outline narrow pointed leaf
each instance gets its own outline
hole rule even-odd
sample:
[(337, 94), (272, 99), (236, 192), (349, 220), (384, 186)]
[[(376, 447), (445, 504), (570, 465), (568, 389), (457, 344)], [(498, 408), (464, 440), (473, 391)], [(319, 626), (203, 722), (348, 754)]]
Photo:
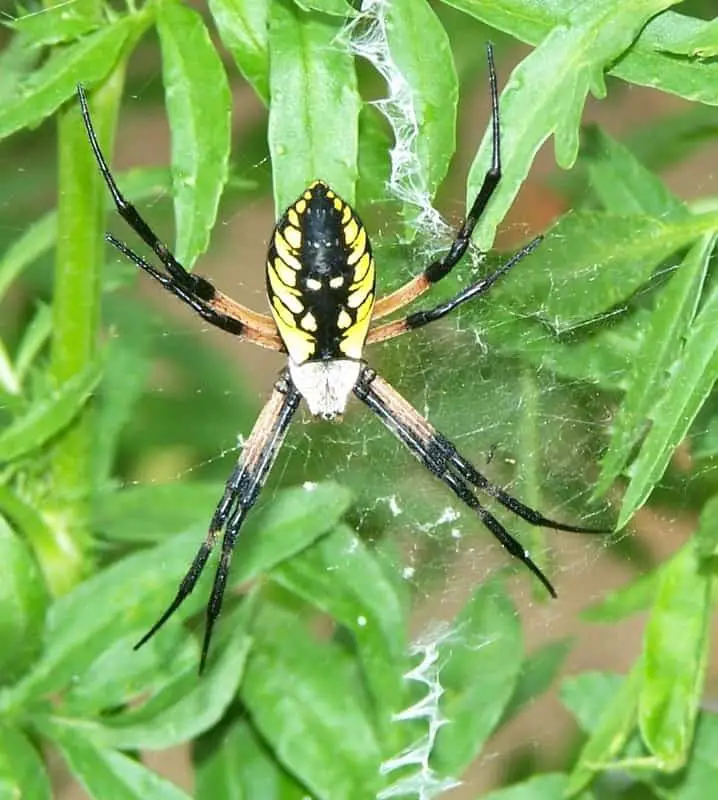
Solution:
[(271, 102), (268, 134), (273, 170), (275, 208), (279, 214), (315, 179), (326, 180), (349, 204), (354, 202), (358, 152), (358, 119), (361, 103), (357, 88), (354, 60), (346, 48), (336, 39), (341, 25), (334, 17), (301, 11), (291, 3), (271, 3), (269, 19), (270, 83)]
[(231, 99), (226, 75), (219, 55), (214, 47), (201, 17), (197, 12), (175, 0), (163, 0), (158, 6), (158, 28), (162, 53), (163, 82), (171, 134), (171, 152), (177, 238), (176, 256), (188, 269), (207, 248), (211, 231), (215, 222), (220, 198), (228, 177), (228, 164), (230, 148), (230, 119)]

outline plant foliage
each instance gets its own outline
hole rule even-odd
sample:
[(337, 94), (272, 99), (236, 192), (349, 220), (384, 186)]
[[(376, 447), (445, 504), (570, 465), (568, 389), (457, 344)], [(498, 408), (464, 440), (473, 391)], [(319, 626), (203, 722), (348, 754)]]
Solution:
[[(585, 514), (591, 472), (585, 456), (601, 451), (593, 493), (618, 505), (619, 529), (646, 503), (672, 505), (695, 522), (695, 531), (672, 556), (586, 610), (586, 620), (611, 626), (636, 611), (648, 611), (640, 653), (627, 675), (587, 672), (562, 680), (561, 697), (584, 738), (558, 772), (518, 773), (519, 782), (484, 795), (496, 800), (572, 797), (709, 797), (718, 785), (718, 717), (704, 705), (718, 520), (718, 403), (718, 291), (713, 256), (718, 227), (718, 203), (710, 196), (688, 203), (670, 192), (655, 172), (684, 158), (718, 131), (718, 27), (671, 0), (445, 0), (374, 0), (359, 11), (341, 0), (210, 0), (206, 9), (174, 0), (119, 4), (79, 0), (32, 6), (6, 18), (0, 57), (0, 136), (5, 153), (0, 199), (0, 688), (0, 797), (54, 797), (46, 756), (54, 748), (91, 798), (176, 799), (190, 795), (145, 766), (138, 753), (191, 742), (195, 798), (349, 799), (439, 796), (479, 758), (489, 738), (552, 684), (571, 645), (558, 640), (526, 653), (520, 616), (502, 579), (479, 580), (445, 633), (412, 645), (409, 639), (412, 588), (388, 513), (357, 513), (407, 466), (388, 443), (368, 435), (373, 457), (348, 459), (352, 433), (326, 437), (312, 450), (300, 436), (237, 546), (231, 583), (234, 590), (205, 676), (197, 678), (198, 646), (192, 622), (206, 601), (204, 580), (172, 623), (137, 653), (131, 647), (165, 607), (198, 544), (236, 452), (228, 437), (251, 428), (258, 404), (219, 354), (185, 336), (118, 289), (134, 277), (102, 247), (109, 201), (87, 144), (76, 101), (77, 83), (87, 87), (102, 146), (111, 153), (125, 97), (156, 98), (157, 57), (171, 139), (170, 165), (117, 173), (122, 190), (139, 206), (168, 193), (174, 205), (177, 256), (189, 268), (208, 248), (221, 207), (238, 211), (271, 192), (280, 211), (316, 176), (325, 179), (365, 213), (382, 258), (384, 287), (405, 280), (413, 246), (381, 232), (387, 210), (411, 224), (410, 197), (387, 194), (401, 131), (388, 125), (370, 100), (388, 94), (379, 74), (346, 44), (374, 21), (382, 24), (384, 52), (412, 105), (420, 186), (430, 200), (445, 179), (455, 150), (459, 89), (485, 87), (484, 41), (515, 39), (532, 47), (504, 84), (501, 97), (504, 178), (475, 236), (484, 252), (527, 178), (538, 149), (551, 138), (569, 210), (553, 224), (540, 250), (459, 318), (464, 350), (479, 336), (489, 355), (481, 377), (471, 356), (446, 359), (446, 343), (417, 339), (436, 364), (433, 412), (455, 433), (484, 428), (473, 447), (490, 449), (493, 426), (509, 430), (501, 444), (521, 466), (516, 486), (531, 505), (544, 507), (550, 495)], [(609, 103), (629, 83), (690, 100), (687, 109), (620, 142), (597, 127), (580, 130), (588, 93)], [(133, 480), (161, 447), (191, 448), (192, 462), (214, 460), (198, 482), (187, 473), (165, 484)], [(561, 408), (599, 409), (613, 408), (611, 427), (582, 442), (557, 428)], [(252, 129), (232, 134), (233, 86), (248, 84), (267, 113)], [(52, 162), (26, 155), (37, 141), (52, 142), (57, 154), (56, 207), (36, 215)], [(407, 350), (383, 356), (387, 368), (403, 362), (408, 393), (428, 380)], [(492, 142), (488, 130), (475, 155), (464, 192), (471, 199), (487, 167)], [(175, 377), (164, 397), (151, 390), (151, 365), (163, 363)], [(264, 171), (246, 168), (270, 155), (271, 185)], [(431, 509), (420, 488), (407, 501)]]

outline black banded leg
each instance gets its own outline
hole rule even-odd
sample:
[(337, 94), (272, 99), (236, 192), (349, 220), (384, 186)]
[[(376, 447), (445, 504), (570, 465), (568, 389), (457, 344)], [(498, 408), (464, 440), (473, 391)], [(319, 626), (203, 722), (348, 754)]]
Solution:
[(402, 319), (380, 325), (370, 330), (366, 342), (370, 344), (394, 338), (411, 330), (418, 329), (447, 315), (463, 304), (484, 294), (502, 277), (507, 273), (518, 263), (531, 253), (543, 240), (543, 236), (538, 236), (523, 247), (490, 275), (479, 280), (462, 290), (452, 298), (430, 309), (421, 310), (408, 315)]
[(353, 391), (379, 418), (428, 470), (448, 486), (457, 497), (477, 514), (484, 525), (510, 554), (521, 562), (537, 577), (552, 596), (556, 597), (555, 589), (527, 551), (479, 501), (461, 475), (457, 472), (450, 456), (456, 450), (444, 437), (437, 433), (429, 423), (385, 381), (368, 368), (364, 369)]
[(446, 277), (466, 253), (476, 226), (498, 186), (502, 176), (500, 132), (499, 99), (492, 44), (488, 43), (487, 54), (492, 115), (492, 159), (491, 164), (483, 179), (481, 186), (462, 225), (458, 230), (448, 252), (441, 258), (431, 263), (418, 275), (403, 286), (388, 295), (377, 299), (374, 310), (374, 318), (378, 319), (396, 312), (422, 295), (435, 283)]
[(148, 641), (165, 623), (193, 590), (204, 568), (221, 530), (224, 529), (221, 554), (207, 611), (207, 621), (200, 664), (200, 672), (205, 665), (214, 624), (220, 611), (228, 574), (232, 551), (247, 513), (255, 503), (283, 441), (292, 418), (299, 404), (300, 396), (286, 372), (280, 378), (270, 399), (263, 409), (243, 449), (238, 463), (226, 484), (224, 493), (214, 513), (208, 534), (181, 582), (174, 600), (148, 632), (135, 644), (135, 650)]
[(78, 85), (77, 89), (81, 107), (82, 116), (90, 143), (98, 166), (112, 197), (119, 214), (152, 250), (175, 280), (185, 284), (186, 288), (190, 288), (192, 277), (176, 260), (174, 256), (160, 240), (148, 224), (139, 213), (133, 204), (126, 200), (117, 185), (100, 147), (92, 121), (85, 91), (82, 86)]
[(444, 278), (463, 257), (468, 247), (475, 228), (500, 182), (502, 176), (500, 132), (499, 101), (496, 72), (492, 44), (487, 43), (487, 54), (492, 114), (492, 160), (491, 165), (485, 175), (478, 193), (463, 224), (459, 230), (447, 254), (427, 267), (425, 274), (430, 283), (435, 283)]

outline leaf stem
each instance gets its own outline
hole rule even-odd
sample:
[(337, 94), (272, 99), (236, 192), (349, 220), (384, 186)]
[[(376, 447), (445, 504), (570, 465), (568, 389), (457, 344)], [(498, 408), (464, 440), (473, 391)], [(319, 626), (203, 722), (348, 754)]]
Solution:
[[(54, 277), (53, 326), (51, 349), (51, 375), (58, 386), (85, 370), (96, 361), (98, 328), (100, 319), (101, 273), (103, 265), (104, 185), (91, 152), (77, 104), (71, 104), (58, 118), (58, 237)], [(89, 504), (92, 487), (91, 465), (94, 421), (92, 407), (87, 407), (59, 440), (52, 454), (52, 469), (54, 508), (49, 512), (60, 548), (37, 553), (46, 576), (50, 576), (51, 589), (56, 595), (68, 591), (86, 572), (91, 540), (89, 528)], [(106, 152), (110, 152), (124, 80), (125, 68), (121, 62), (109, 78), (92, 96), (93, 123)], [(57, 559), (57, 552), (62, 553), (62, 563), (45, 563)]]

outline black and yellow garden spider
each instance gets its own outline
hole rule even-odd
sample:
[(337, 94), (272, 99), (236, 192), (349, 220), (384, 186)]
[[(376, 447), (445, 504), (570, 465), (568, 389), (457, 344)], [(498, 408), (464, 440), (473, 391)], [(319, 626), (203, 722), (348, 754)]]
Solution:
[(491, 47), (488, 53), (493, 135), (492, 162), (476, 198), (449, 251), (396, 291), (375, 301), (375, 265), (368, 236), (357, 214), (324, 181), (314, 181), (280, 218), (270, 240), (266, 266), (266, 281), (271, 317), (251, 311), (217, 290), (207, 279), (188, 273), (119, 190), (99, 146), (83, 89), (78, 90), (85, 126), (97, 162), (119, 213), (161, 262), (164, 270), (158, 269), (110, 234), (105, 235), (108, 242), (212, 325), (258, 345), (287, 354), (288, 360), (244, 447), (210, 523), (209, 530), (169, 607), (135, 647), (140, 647), (158, 631), (192, 591), (222, 530), (222, 547), (208, 606), (200, 669), (205, 665), (213, 627), (220, 612), (233, 550), (243, 522), (256, 501), (302, 397), (312, 415), (330, 420), (342, 416), (352, 391), (403, 444), (472, 511), (510, 554), (527, 566), (555, 598), (553, 586), (526, 550), (478, 500), (473, 490), (477, 488), (532, 525), (573, 532), (592, 531), (548, 519), (487, 480), (459, 451), (363, 360), (364, 345), (391, 339), (440, 319), (468, 301), (487, 292), (494, 283), (536, 248), (542, 237), (536, 237), (490, 275), (473, 283), (448, 301), (390, 322), (374, 323), (406, 307), (449, 273), (465, 254), (476, 224), (501, 180), (500, 131), (497, 80)]

